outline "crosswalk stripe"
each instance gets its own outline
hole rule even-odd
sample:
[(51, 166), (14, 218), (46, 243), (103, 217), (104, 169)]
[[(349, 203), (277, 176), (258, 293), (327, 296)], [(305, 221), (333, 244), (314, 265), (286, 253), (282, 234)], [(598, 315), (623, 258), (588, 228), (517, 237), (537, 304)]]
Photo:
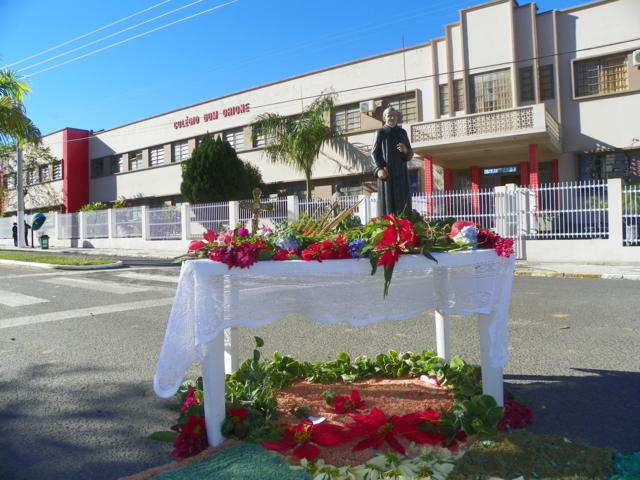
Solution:
[(122, 283), (118, 283), (105, 281), (91, 280), (84, 278), (62, 277), (55, 277), (39, 280), (42, 282), (50, 283), (55, 285), (59, 285), (90, 290), (116, 294), (126, 294), (143, 292), (151, 289), (153, 287), (144, 286), (140, 286)]
[(0, 304), (2, 304), (11, 307), (18, 307), (31, 305), (36, 304), (49, 302), (49, 300), (35, 297), (14, 292), (4, 290), (0, 290)]
[(124, 272), (116, 275), (117, 277), (133, 279), (140, 280), (145, 280), (162, 282), (169, 283), (175, 283), (177, 284), (179, 280), (177, 276), (173, 277), (164, 275), (153, 274), (149, 274), (133, 272)]
[(128, 311), (146, 308), (150, 308), (169, 305), (173, 302), (173, 298), (160, 298), (155, 299), (118, 304), (92, 307), (56, 312), (3, 319), (0, 319), (0, 329), (55, 321), (77, 318)]

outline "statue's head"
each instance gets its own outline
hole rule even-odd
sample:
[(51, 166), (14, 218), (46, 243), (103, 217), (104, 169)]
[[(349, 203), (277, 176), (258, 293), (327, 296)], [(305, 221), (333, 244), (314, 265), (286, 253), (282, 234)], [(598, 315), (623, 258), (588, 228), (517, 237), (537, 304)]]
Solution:
[(383, 113), (383, 119), (386, 125), (388, 125), (392, 127), (396, 126), (400, 118), (400, 114), (397, 110), (392, 107), (387, 107)]

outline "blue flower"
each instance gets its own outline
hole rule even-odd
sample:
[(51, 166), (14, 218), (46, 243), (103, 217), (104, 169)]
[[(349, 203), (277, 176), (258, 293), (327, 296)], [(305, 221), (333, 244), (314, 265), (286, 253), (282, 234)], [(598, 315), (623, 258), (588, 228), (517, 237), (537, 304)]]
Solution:
[(287, 237), (283, 238), (279, 238), (276, 244), (279, 249), (286, 250), (297, 250), (298, 248), (298, 241), (294, 238), (290, 237)]
[(355, 239), (348, 243), (349, 253), (352, 258), (368, 257), (368, 253), (361, 255), (362, 248), (366, 245), (366, 241), (362, 239)]

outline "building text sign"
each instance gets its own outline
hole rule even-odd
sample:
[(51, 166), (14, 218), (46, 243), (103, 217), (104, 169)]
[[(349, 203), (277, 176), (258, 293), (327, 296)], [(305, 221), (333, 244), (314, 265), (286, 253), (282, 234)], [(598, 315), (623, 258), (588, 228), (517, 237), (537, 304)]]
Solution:
[(222, 109), (222, 111), (216, 110), (208, 112), (201, 116), (200, 115), (194, 116), (188, 116), (184, 119), (173, 122), (174, 129), (178, 129), (190, 127), (198, 124), (202, 121), (207, 122), (218, 120), (221, 116), (226, 118), (232, 116), (242, 114), (249, 113), (250, 109), (250, 102), (237, 105)]

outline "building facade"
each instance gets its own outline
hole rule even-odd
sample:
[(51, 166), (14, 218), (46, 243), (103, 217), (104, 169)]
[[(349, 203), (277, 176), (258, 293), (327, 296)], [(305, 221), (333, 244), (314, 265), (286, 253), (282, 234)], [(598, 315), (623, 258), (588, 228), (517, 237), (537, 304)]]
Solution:
[[(288, 167), (270, 163), (264, 154), (265, 138), (252, 130), (251, 123), (261, 114), (297, 115), (322, 93), (335, 93), (338, 105), (330, 120), (343, 136), (323, 150), (313, 172), (314, 195), (328, 197), (339, 187), (345, 194), (364, 194), (376, 190), (369, 153), (375, 130), (382, 126), (382, 109), (392, 105), (402, 113), (401, 123), (409, 134), (415, 155), (410, 164), (410, 182), (415, 191), (489, 188), (510, 183), (529, 184), (617, 177), (631, 183), (640, 181), (640, 128), (636, 118), (640, 103), (640, 39), (638, 27), (640, 4), (637, 0), (601, 0), (566, 9), (539, 13), (535, 3), (520, 5), (513, 0), (498, 0), (460, 10), (458, 22), (444, 26), (444, 36), (416, 46), (340, 65), (210, 100), (101, 132), (69, 128), (43, 136), (43, 143), (59, 161), (30, 168), (24, 182), (33, 189), (46, 187), (54, 193), (45, 200), (27, 197), (26, 209), (59, 209), (72, 213), (88, 202), (110, 203), (123, 198), (133, 204), (157, 205), (180, 202), (181, 165), (207, 133), (224, 138), (235, 148), (241, 158), (257, 166), (274, 193), (297, 194), (304, 192), (304, 176)], [(5, 188), (4, 211), (15, 211), (15, 173), (4, 167), (2, 181)]]

